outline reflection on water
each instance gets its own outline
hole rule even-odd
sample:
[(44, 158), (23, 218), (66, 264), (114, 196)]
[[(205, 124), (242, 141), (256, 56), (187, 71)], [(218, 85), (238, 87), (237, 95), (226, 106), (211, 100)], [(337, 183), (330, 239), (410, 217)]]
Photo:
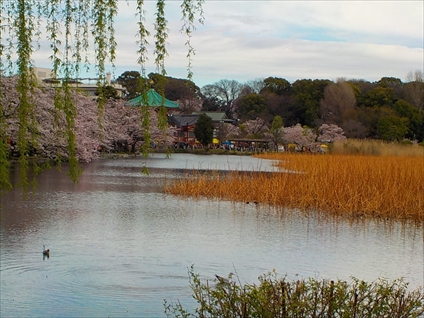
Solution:
[[(423, 225), (392, 223), (381, 221), (353, 221), (324, 219), (314, 216), (306, 216), (295, 210), (283, 210), (265, 206), (209, 200), (184, 199), (160, 193), (163, 180), (178, 178), (190, 169), (245, 170), (272, 170), (272, 162), (248, 157), (224, 156), (200, 156), (177, 154), (168, 159), (160, 156), (144, 159), (101, 160), (84, 166), (84, 173), (78, 184), (72, 184), (65, 172), (47, 171), (39, 177), (37, 192), (23, 200), (20, 191), (13, 191), (1, 197), (1, 317), (43, 316), (68, 317), (163, 317), (163, 299), (178, 300), (192, 308), (191, 292), (188, 283), (187, 269), (192, 263), (204, 279), (212, 279), (215, 273), (225, 276), (236, 270), (242, 282), (256, 282), (258, 276), (272, 269), (290, 276), (349, 279), (350, 275), (367, 280), (374, 280), (381, 276), (392, 278), (404, 277), (414, 288), (423, 284)], [(50, 258), (43, 259), (42, 251), (44, 243), (50, 250)], [(141, 168), (145, 163), (149, 168), (150, 176), (141, 175)]]

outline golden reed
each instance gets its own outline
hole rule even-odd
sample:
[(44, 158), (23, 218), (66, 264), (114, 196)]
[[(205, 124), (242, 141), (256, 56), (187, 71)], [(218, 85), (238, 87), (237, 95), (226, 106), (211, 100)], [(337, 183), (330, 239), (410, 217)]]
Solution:
[(188, 196), (199, 196), (244, 202), (256, 202), (292, 208), (300, 208), (306, 210), (314, 210), (334, 215), (374, 217), (397, 219), (424, 221), (424, 157), (344, 155), (340, 154), (326, 155), (279, 153), (259, 155), (262, 158), (278, 160), (277, 166), (282, 169), (280, 173), (256, 173), (234, 172), (224, 175), (192, 175), (165, 187), (166, 193)]
[(361, 155), (384, 156), (393, 156), (416, 157), (424, 157), (424, 145), (415, 144), (386, 142), (381, 140), (346, 139), (348, 140), (337, 141), (330, 145), (330, 152), (334, 154), (352, 154)]

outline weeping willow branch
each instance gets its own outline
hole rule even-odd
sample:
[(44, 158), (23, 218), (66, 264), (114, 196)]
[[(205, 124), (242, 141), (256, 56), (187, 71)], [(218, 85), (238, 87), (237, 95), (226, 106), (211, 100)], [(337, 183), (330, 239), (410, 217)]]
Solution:
[(193, 74), (192, 68), (192, 64), (193, 56), (195, 55), (195, 51), (193, 46), (191, 42), (192, 34), (195, 30), (195, 13), (198, 11), (200, 14), (199, 21), (202, 25), (204, 20), (202, 6), (204, 0), (183, 0), (181, 5), (182, 13), (182, 18), (184, 23), (182, 27), (181, 32), (185, 33), (187, 37), (187, 41), (185, 43), (188, 49), (187, 55), (186, 56), (188, 60), (187, 71), (188, 72), (187, 77), (190, 80), (192, 80)]
[(78, 164), (78, 160), (76, 152), (76, 145), (75, 120), (77, 113), (76, 106), (71, 97), (72, 93), (71, 88), (69, 85), (73, 74), (72, 62), (70, 58), (72, 48), (70, 44), (71, 38), (71, 28), (73, 20), (73, 14), (75, 10), (70, 0), (65, 0), (65, 58), (64, 69), (65, 81), (62, 86), (64, 94), (64, 110), (66, 122), (66, 131), (69, 168), (69, 174), (72, 181), (76, 182), (81, 173), (81, 169)]
[[(60, 4), (61, 0), (45, 0), (44, 7), (44, 15), (46, 18), (46, 24), (47, 38), (50, 42), (51, 54), (49, 57), (52, 62), (52, 74), (55, 79), (60, 72), (62, 64), (62, 60), (61, 58), (62, 54), (61, 50), (62, 42), (60, 39), (62, 34), (61, 32), (60, 23), (61, 12), (60, 11)], [(55, 86), (54, 106), (57, 111), (55, 113), (55, 124), (59, 127), (61, 126), (60, 119), (60, 114), (64, 113), (64, 101), (62, 98), (62, 86)], [(56, 162), (60, 165), (61, 163), (61, 159), (59, 155)], [(58, 129), (61, 133), (65, 134), (65, 132)]]
[[(5, 101), (4, 89), (2, 84), (3, 70), (5, 66), (3, 62), (4, 50), (5, 47), (2, 40), (0, 43), (0, 192), (5, 189), (6, 190), (12, 188), (9, 177), (9, 169), (10, 165), (8, 161), (8, 138), (6, 132), (6, 122), (4, 109)], [(0, 39), (4, 39), (3, 38), (4, 29), (8, 22), (8, 18), (3, 16), (3, 12), (1, 12), (0, 17)], [(3, 0), (1, 0), (0, 3), (3, 4)]]
[[(7, 190), (12, 188), (9, 177), (9, 169), (10, 165), (8, 159), (8, 149), (9, 151), (8, 139), (5, 132), (5, 125), (6, 125), (4, 116), (4, 112), (3, 108), (2, 101), (3, 96), (0, 96), (0, 192), (3, 190)], [(0, 83), (1, 86), (1, 80)]]
[[(100, 87), (105, 78), (105, 62), (107, 58), (107, 20), (108, 14), (106, 5), (105, 0), (95, 0), (93, 9), (92, 13), (93, 19), (93, 23), (92, 34), (94, 37), (94, 44), (96, 64), (95, 66), (97, 71), (98, 80), (98, 84)], [(103, 113), (104, 99), (100, 94), (99, 99), (99, 105), (100, 117)]]
[(155, 27), (156, 32), (155, 37), (156, 41), (155, 42), (155, 50), (154, 52), (156, 56), (155, 60), (155, 64), (157, 68), (157, 72), (164, 76), (166, 75), (165, 64), (165, 59), (168, 54), (166, 48), (166, 41), (168, 37), (167, 21), (165, 17), (165, 0), (157, 0), (157, 7)]
[(56, 76), (59, 72), (60, 67), (62, 62), (60, 58), (61, 53), (60, 48), (62, 44), (60, 38), (61, 33), (60, 30), (60, 23), (59, 19), (60, 15), (58, 11), (60, 4), (60, 0), (46, 0), (45, 5), (44, 11), (46, 18), (47, 39), (50, 41), (50, 47), (52, 51), (50, 58), (52, 61), (52, 73)]
[(1, 66), (0, 71), (2, 72), (1, 76), (3, 76), (3, 71), (4, 73), (6, 69), (11, 70), (13, 66), (12, 57), (12, 53), (14, 50), (13, 32), (7, 32), (5, 42), (4, 39), (4, 34), (7, 29), (7, 27), (13, 24), (12, 20), (13, 15), (12, 4), (6, 2), (0, 1), (2, 9), (0, 12), (1, 21), (0, 24), (0, 41), (1, 51), (0, 60)]
[(31, 41), (34, 35), (34, 26), (33, 22), (34, 16), (32, 9), (33, 1), (18, 0), (16, 4), (16, 13), (14, 25), (17, 35), (17, 46), (16, 50), (18, 56), (17, 63), (19, 79), (18, 80), (17, 91), (20, 96), (20, 102), (18, 106), (18, 116), (20, 124), (18, 132), (18, 138), (17, 143), (20, 154), (19, 161), (21, 166), (20, 175), (21, 186), (26, 190), (29, 186), (28, 176), (29, 166), (28, 156), (30, 151), (29, 146), (31, 141), (33, 141), (36, 134), (36, 130), (34, 112), (34, 104), (31, 100), (30, 93), (34, 87), (35, 83), (32, 68), (32, 63), (31, 56), (33, 52), (33, 47)]
[(146, 102), (145, 104), (141, 106), (141, 116), (143, 132), (143, 137), (144, 141), (142, 147), (142, 152), (143, 156), (147, 156), (150, 152), (151, 148), (151, 144), (150, 123), (150, 112), (149, 107)]
[(117, 0), (108, 0), (107, 5), (109, 9), (107, 13), (107, 29), (108, 33), (109, 61), (111, 62), (113, 70), (115, 68), (115, 64), (114, 63), (116, 59), (116, 55), (117, 43), (115, 38), (114, 19), (117, 14), (118, 10), (117, 4)]
[[(105, 95), (105, 90), (101, 88), (105, 81), (105, 64), (108, 58), (114, 68), (114, 62), (116, 58), (116, 50), (117, 44), (115, 40), (115, 31), (113, 26), (115, 17), (117, 13), (117, 6), (118, 0), (95, 0), (93, 10), (93, 25), (92, 34), (94, 37), (94, 43), (96, 55), (96, 67), (98, 79), (97, 86), (98, 84), (98, 109), (99, 115), (98, 117), (99, 131), (102, 132), (102, 119), (104, 115), (104, 106), (107, 99)], [(98, 138), (103, 139), (102, 134)]]
[[(0, 73), (0, 191), (10, 189), (12, 188), (9, 177), (9, 169), (10, 165), (8, 159), (8, 153), (9, 147), (8, 143), (9, 139), (6, 133), (6, 121), (5, 114), (4, 110), (5, 100), (4, 90), (2, 84), (2, 76)], [(0, 57), (4, 56), (3, 55), (3, 46), (0, 46)], [(0, 70), (4, 69), (3, 68), (3, 64), (4, 63), (0, 62)]]
[[(145, 14), (147, 13), (144, 9), (144, 0), (137, 0), (137, 11), (138, 21), (137, 23), (138, 27), (136, 37), (137, 35), (138, 52), (137, 50), (138, 56), (137, 62), (141, 68), (141, 76), (139, 80), (139, 89), (143, 92), (142, 97), (142, 103), (140, 106), (140, 112), (141, 128), (143, 132), (143, 136), (144, 142), (141, 149), (143, 156), (148, 156), (150, 149), (150, 113), (147, 105), (148, 103), (147, 97), (148, 81), (146, 74), (146, 63), (148, 59), (147, 55), (148, 51), (147, 48), (149, 44), (147, 38), (150, 34), (145, 25), (146, 21)], [(146, 167), (144, 166), (142, 172), (147, 174), (148, 172)]]
[[(27, 177), (29, 165), (27, 156), (31, 154), (31, 147), (36, 144), (37, 130), (37, 123), (34, 116), (34, 103), (31, 99), (31, 92), (37, 84), (34, 78), (32, 57), (35, 50), (40, 47), (40, 35), (45, 32), (51, 51), (52, 75), (56, 81), (56, 96), (54, 101), (59, 123), (59, 118), (65, 118), (66, 124), (62, 131), (68, 142), (68, 159), (71, 164), (71, 176), (74, 181), (79, 174), (78, 159), (76, 153), (76, 137), (75, 119), (77, 115), (72, 96), (74, 87), (70, 85), (70, 80), (79, 74), (82, 64), (88, 71), (90, 43), (93, 42), (95, 65), (99, 86), (104, 85), (105, 77), (106, 63), (110, 62), (114, 70), (117, 51), (117, 43), (114, 27), (114, 19), (117, 15), (119, 0), (0, 0), (0, 39), (1, 75), (17, 73), (19, 79), (17, 87), (20, 103), (18, 108), (19, 128), (16, 141), (20, 156), (22, 186), (27, 187), (29, 183)], [(166, 47), (168, 36), (167, 21), (165, 15), (165, 0), (156, 0), (154, 47), (155, 65), (159, 74), (166, 75), (165, 60), (168, 54)], [(149, 85), (145, 69), (147, 58), (148, 38), (150, 34), (146, 27), (145, 19), (144, 0), (127, 1), (136, 4), (137, 26), (137, 35), (138, 55), (137, 62), (142, 68), (140, 84), (144, 91), (148, 89)], [(192, 76), (191, 65), (194, 49), (191, 44), (191, 35), (193, 31), (196, 13), (200, 14), (199, 22), (203, 23), (202, 0), (181, 0), (185, 22), (184, 29), (189, 39), (187, 43), (189, 63), (188, 70), (190, 79)], [(0, 116), (0, 184), (4, 186), (7, 182), (4, 172), (8, 165), (4, 164), (11, 150), (7, 142), (5, 123), (3, 116), (5, 104), (1, 103)], [(144, 140), (143, 153), (150, 152), (150, 114), (147, 109), (141, 108), (141, 123), (145, 135)], [(99, 124), (101, 120), (105, 98), (99, 97)], [(165, 130), (165, 120), (161, 119), (159, 125)]]
[[(163, 135), (163, 138), (164, 144), (166, 148), (166, 152), (167, 156), (170, 156), (169, 148), (167, 146), (167, 131), (168, 125), (167, 110), (165, 106), (163, 105), (161, 105), (158, 112), (158, 127), (161, 131)], [(165, 102), (165, 98), (163, 98), (163, 103)]]
[(74, 103), (73, 103), (71, 94), (72, 92), (69, 86), (69, 82), (65, 82), (64, 87), (64, 107), (66, 122), (66, 127), (67, 147), (69, 159), (69, 174), (72, 181), (76, 182), (82, 171), (78, 163), (76, 151), (76, 138), (75, 129), (76, 107)]
[(144, 0), (137, 0), (137, 6), (136, 10), (138, 18), (137, 27), (138, 25), (137, 33), (136, 35), (137, 39), (136, 43), (137, 43), (139, 47), (137, 52), (138, 56), (137, 62), (141, 67), (141, 75), (143, 79), (146, 78), (146, 74), (145, 65), (148, 59), (147, 56), (148, 51), (147, 48), (148, 44), (147, 38), (150, 34), (150, 33), (145, 26), (145, 16), (146, 12), (143, 8), (144, 4)]
[[(76, 23), (75, 32), (75, 49), (73, 57), (75, 61), (75, 70), (78, 75), (82, 62), (84, 64), (85, 71), (89, 71), (89, 67), (88, 53), (89, 47), (89, 12), (85, 8), (89, 7), (90, 3), (90, 0), (79, 0), (76, 11), (79, 13), (76, 16), (75, 25)], [(82, 57), (82, 53), (84, 53), (84, 62)]]

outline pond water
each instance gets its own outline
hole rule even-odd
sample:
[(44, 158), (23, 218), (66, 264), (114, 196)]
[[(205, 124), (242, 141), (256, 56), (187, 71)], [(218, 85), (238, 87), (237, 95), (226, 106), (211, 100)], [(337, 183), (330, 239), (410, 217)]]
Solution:
[[(84, 172), (78, 184), (73, 184), (67, 175), (54, 169), (43, 172), (38, 178), (37, 190), (24, 198), (18, 189), (1, 196), (1, 290), (0, 317), (165, 317), (163, 300), (180, 301), (187, 308), (195, 307), (188, 281), (188, 269), (192, 264), (203, 279), (213, 280), (215, 273), (225, 277), (231, 272), (237, 273), (242, 283), (257, 283), (257, 277), (273, 269), (294, 279), (298, 276), (349, 280), (351, 276), (370, 281), (383, 277), (391, 279), (403, 277), (413, 289), (422, 285), (424, 280), (423, 225), (371, 220), (335, 220), (297, 211), (259, 205), (202, 199), (188, 199), (162, 193), (162, 184), (184, 176), (192, 170), (223, 170), (274, 171), (273, 162), (250, 157), (230, 156), (175, 154), (170, 158), (157, 154), (149, 158), (107, 159), (83, 165)], [(50, 249), (50, 257), (42, 259), (43, 244)], [(144, 164), (149, 168), (149, 176), (140, 173)], [(17, 180), (17, 172), (12, 170), (12, 178)]]

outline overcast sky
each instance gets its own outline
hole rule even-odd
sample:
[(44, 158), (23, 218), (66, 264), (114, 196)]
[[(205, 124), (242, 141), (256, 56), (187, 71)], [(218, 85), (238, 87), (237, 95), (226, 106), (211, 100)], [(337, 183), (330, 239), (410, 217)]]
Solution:
[[(193, 34), (192, 44), (196, 51), (193, 61), (194, 82), (201, 87), (207, 84), (212, 84), (222, 79), (236, 80), (242, 83), (259, 78), (265, 78), (270, 76), (281, 77), (293, 82), (298, 79), (326, 79), (335, 80), (341, 77), (374, 81), (386, 76), (406, 79), (407, 72), (424, 69), (424, 1), (266, 1), (249, 1), (205, 0), (204, 8), (205, 24), (197, 24), (197, 29)], [(137, 61), (135, 2), (131, 1), (121, 1), (115, 27), (118, 46), (115, 77), (128, 70), (141, 71)], [(179, 0), (166, 1), (169, 36), (167, 49), (169, 56), (165, 63), (168, 76), (183, 78), (187, 76), (187, 49), (184, 45), (186, 38), (180, 31), (182, 25)], [(147, 23), (150, 32), (154, 35), (154, 23), (155, 1), (146, 1)], [(48, 53), (42, 50), (35, 54), (36, 66), (46, 66)], [(147, 73), (155, 71), (153, 51), (154, 47), (149, 46), (149, 60), (146, 65)], [(150, 45), (154, 43), (154, 38), (149, 38)]]

